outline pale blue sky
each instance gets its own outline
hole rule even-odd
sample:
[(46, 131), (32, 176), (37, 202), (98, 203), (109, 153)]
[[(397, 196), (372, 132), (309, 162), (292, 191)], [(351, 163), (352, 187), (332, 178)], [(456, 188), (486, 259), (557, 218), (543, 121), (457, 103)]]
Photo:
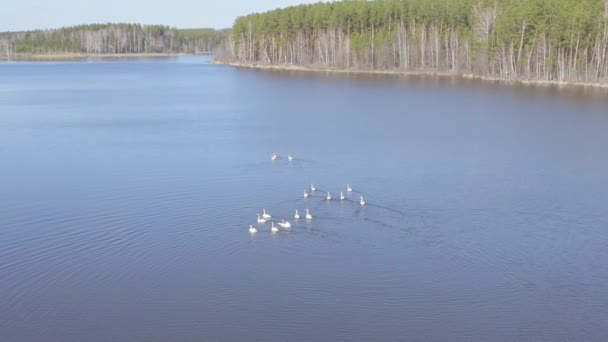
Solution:
[(303, 0), (265, 0), (261, 1), (241, 0), (95, 0), (7, 0), (5, 4), (0, 11), (0, 31), (16, 31), (42, 28), (52, 28), (86, 23), (125, 22), (133, 22), (147, 24), (163, 24), (182, 28), (201, 27), (226, 28), (232, 26), (234, 19), (240, 15), (303, 3), (311, 3), (317, 1)]

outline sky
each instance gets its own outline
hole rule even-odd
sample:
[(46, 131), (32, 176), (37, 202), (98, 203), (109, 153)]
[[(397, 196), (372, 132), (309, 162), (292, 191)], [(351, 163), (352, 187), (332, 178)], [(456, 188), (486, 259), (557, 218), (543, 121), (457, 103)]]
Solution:
[(162, 24), (182, 28), (199, 28), (203, 27), (222, 28), (231, 27), (235, 18), (241, 15), (304, 3), (313, 3), (317, 0), (264, 0), (260, 1), (244, 0), (6, 0), (7, 4), (0, 11), (0, 31), (19, 31), (37, 29), (43, 29), (92, 23), (123, 22), (149, 24)]

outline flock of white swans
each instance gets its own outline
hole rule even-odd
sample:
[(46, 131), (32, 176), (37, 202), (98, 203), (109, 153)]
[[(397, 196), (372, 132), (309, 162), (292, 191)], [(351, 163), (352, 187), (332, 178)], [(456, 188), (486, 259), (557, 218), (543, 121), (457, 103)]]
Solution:
[[(270, 221), (272, 225), (270, 229), (272, 233), (278, 233), (280, 228), (287, 230), (291, 228), (291, 223), (283, 218), (281, 222), (277, 223), (279, 227), (275, 226), (275, 223), (272, 219), (272, 215), (267, 212), (266, 209), (262, 209), (262, 213), (257, 213), (257, 223), (262, 225)], [(303, 193), (303, 198), (308, 199), (317, 189), (312, 183), (307, 191), (306, 188)], [(310, 209), (305, 209), (306, 213), (304, 216), (307, 221), (311, 221), (313, 218)], [(295, 209), (295, 213), (293, 217), (296, 221), (302, 218), (298, 209)], [(251, 224), (248, 231), (252, 234), (258, 233), (258, 229)], [(366, 203), (362, 195), (361, 197), (360, 195), (359, 206), (364, 207)], [(342, 201), (346, 200), (345, 192), (340, 192), (339, 200)], [(347, 185), (345, 190), (348, 194), (354, 192), (350, 185)], [(331, 201), (333, 197), (329, 191), (324, 199)], [(274, 161), (278, 159), (278, 157), (274, 152), (271, 156), (271, 160)], [(289, 154), (287, 157), (289, 161), (295, 159)]]

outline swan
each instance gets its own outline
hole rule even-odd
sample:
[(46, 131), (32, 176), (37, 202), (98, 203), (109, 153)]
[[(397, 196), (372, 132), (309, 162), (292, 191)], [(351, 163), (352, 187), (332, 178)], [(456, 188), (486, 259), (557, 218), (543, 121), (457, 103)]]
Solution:
[(283, 222), (278, 223), (279, 226), (283, 228), (291, 228), (291, 224), (287, 221), (286, 222), (284, 218), (282, 221)]
[(265, 219), (269, 219), (273, 217), (269, 214), (265, 212), (267, 211), (264, 209), (263, 208), (263, 213), (262, 217)]
[(260, 216), (259, 212), (257, 215), (257, 222), (263, 224), (267, 222), (267, 220), (261, 217)]
[(309, 193), (305, 190), (304, 189), (304, 194), (303, 195), (306, 200), (309, 196)]
[(311, 192), (315, 192), (316, 190), (316, 189), (312, 183), (310, 187)]
[(276, 160), (277, 158), (277, 157), (276, 153), (273, 153), (271, 157), (271, 160)]
[(366, 202), (365, 202), (363, 197), (361, 195), (360, 200), (360, 202), (359, 202), (362, 207), (366, 205)]
[(342, 191), (340, 194), (340, 199), (341, 201), (345, 200), (345, 197)]
[(347, 192), (351, 192), (354, 190), (349, 186), (351, 185), (347, 185)]
[(249, 232), (253, 234), (258, 232), (258, 230), (254, 227), (251, 225), (250, 224), (249, 231)]
[(288, 155), (288, 160), (291, 161), (293, 160), (293, 157), (290, 155)]
[(327, 201), (330, 201), (332, 198), (330, 193), (328, 191), (326, 198)]
[(306, 217), (305, 215), (306, 219), (308, 219), (309, 220), (313, 218), (311, 214), (310, 215), (310, 210), (308, 209), (306, 209)]
[(297, 209), (295, 211), (294, 219), (300, 219), (300, 215)]
[(271, 231), (274, 233), (278, 232), (279, 230), (275, 225), (274, 227), (274, 222), (272, 222)]

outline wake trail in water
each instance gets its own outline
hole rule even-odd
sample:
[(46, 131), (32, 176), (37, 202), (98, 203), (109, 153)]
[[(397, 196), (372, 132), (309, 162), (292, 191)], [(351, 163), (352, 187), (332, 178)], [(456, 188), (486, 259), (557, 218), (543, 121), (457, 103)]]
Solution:
[(372, 222), (385, 228), (394, 228), (397, 226), (388, 223), (381, 220), (370, 218), (365, 218), (362, 220)]
[[(366, 201), (366, 207), (371, 207), (383, 209), (389, 211), (400, 214), (400, 215), (405, 216), (405, 214), (403, 211), (393, 208), (386, 206), (375, 204), (367, 203)], [(355, 205), (360, 205), (358, 201), (353, 200), (349, 198), (345, 198), (344, 200), (336, 200), (336, 201), (348, 203)], [(333, 198), (332, 201), (334, 201)]]
[(375, 204), (366, 203), (366, 206), (378, 208), (394, 212), (399, 214), (403, 216), (405, 216), (405, 213), (397, 209)]
[(324, 231), (318, 228), (306, 226), (300, 225), (293, 225), (291, 229), (295, 231), (304, 231), (302, 230), (313, 232), (322, 232)]

